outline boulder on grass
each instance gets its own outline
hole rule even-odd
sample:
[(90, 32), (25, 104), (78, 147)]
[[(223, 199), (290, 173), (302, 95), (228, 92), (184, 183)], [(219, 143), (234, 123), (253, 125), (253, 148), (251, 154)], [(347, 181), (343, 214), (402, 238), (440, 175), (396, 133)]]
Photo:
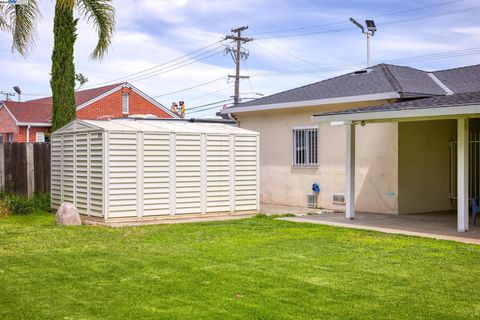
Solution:
[(56, 224), (61, 225), (82, 225), (81, 221), (80, 216), (77, 209), (73, 204), (67, 203), (62, 203), (60, 207), (58, 209), (56, 213)]

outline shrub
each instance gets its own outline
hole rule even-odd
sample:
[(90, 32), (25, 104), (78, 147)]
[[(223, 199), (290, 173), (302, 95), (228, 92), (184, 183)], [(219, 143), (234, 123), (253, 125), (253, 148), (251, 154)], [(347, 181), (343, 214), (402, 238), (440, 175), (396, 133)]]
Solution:
[(0, 195), (0, 215), (17, 214), (21, 215), (35, 213), (33, 212), (41, 210), (44, 211), (50, 211), (50, 195), (47, 193), (44, 194), (36, 194), (30, 199), (22, 196), (7, 194)]

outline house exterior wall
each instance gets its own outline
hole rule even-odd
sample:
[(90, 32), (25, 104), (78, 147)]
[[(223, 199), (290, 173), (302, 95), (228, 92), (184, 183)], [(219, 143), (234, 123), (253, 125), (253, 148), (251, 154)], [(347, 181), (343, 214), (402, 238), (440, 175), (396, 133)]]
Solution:
[[(307, 126), (315, 126), (310, 117), (316, 113), (357, 107), (372, 104), (372, 102), (366, 102), (308, 108), (257, 112), (238, 113), (239, 127), (260, 132), (260, 186), (262, 203), (292, 206), (306, 206), (307, 194), (311, 192), (311, 187), (314, 182), (320, 183), (320, 192), (318, 202), (319, 206), (334, 209), (344, 209), (343, 205), (332, 205), (332, 193), (345, 193), (345, 127), (341, 126), (319, 125), (318, 130), (318, 167), (300, 167), (292, 165), (293, 142), (292, 131), (294, 127)], [(356, 178), (356, 207), (358, 211), (390, 213), (398, 213), (397, 195), (398, 191), (398, 126), (395, 122), (384, 124), (369, 124), (363, 127), (357, 125)]]
[(14, 136), (14, 142), (37, 142), (36, 139), (36, 133), (40, 132), (45, 133), (48, 129), (49, 131), (50, 127), (30, 127), (29, 136), (29, 140), (27, 140), (27, 127), (25, 126), (20, 126), (22, 127), (18, 127), (18, 131), (17, 132)]
[(399, 123), (399, 213), (403, 214), (440, 211), (453, 210), (454, 206), (448, 197), (449, 190), (450, 160), (450, 152), (448, 144), (456, 135), (456, 120), (441, 120), (437, 121), (405, 122)]
[(16, 141), (15, 139), (18, 134), (18, 129), (16, 125), (14, 120), (6, 109), (5, 107), (0, 107), (0, 134), (2, 135), (4, 143), (6, 140), (7, 142), (7, 134), (9, 133), (13, 133), (14, 135), (14, 141)]
[[(172, 118), (169, 114), (162, 110), (146, 99), (129, 88), (123, 88), (77, 111), (77, 119), (94, 120), (125, 117), (126, 116), (134, 114), (152, 114), (160, 118)], [(129, 93), (129, 110), (128, 114), (122, 114), (122, 93)]]

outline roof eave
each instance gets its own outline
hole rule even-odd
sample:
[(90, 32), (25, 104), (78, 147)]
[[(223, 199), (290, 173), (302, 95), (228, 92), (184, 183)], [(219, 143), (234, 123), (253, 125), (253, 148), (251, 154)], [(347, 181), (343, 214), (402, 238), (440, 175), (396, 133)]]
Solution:
[(221, 111), (223, 114), (234, 113), (249, 112), (282, 109), (306, 107), (335, 104), (360, 102), (391, 99), (396, 99), (400, 98), (400, 94), (397, 92), (385, 92), (387, 93), (382, 93), (362, 95), (351, 96), (320, 99), (299, 101), (282, 103), (252, 106), (240, 107), (242, 106), (228, 108)]
[(369, 123), (378, 122), (395, 122), (412, 121), (429, 120), (450, 119), (470, 117), (480, 117), (480, 104), (473, 104), (469, 105), (436, 107), (429, 107), (414, 109), (409, 109), (382, 111), (367, 112), (355, 113), (356, 112), (332, 115), (315, 115), (311, 117), (312, 122), (316, 122), (321, 124), (332, 123), (346, 123), (344, 124), (359, 122)]

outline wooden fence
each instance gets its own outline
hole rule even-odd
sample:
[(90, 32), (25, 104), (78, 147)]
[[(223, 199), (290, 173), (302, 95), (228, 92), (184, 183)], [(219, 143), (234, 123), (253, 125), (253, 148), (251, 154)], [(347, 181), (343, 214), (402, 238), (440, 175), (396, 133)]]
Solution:
[(31, 197), (35, 192), (42, 193), (50, 192), (50, 143), (0, 143), (0, 191)]

